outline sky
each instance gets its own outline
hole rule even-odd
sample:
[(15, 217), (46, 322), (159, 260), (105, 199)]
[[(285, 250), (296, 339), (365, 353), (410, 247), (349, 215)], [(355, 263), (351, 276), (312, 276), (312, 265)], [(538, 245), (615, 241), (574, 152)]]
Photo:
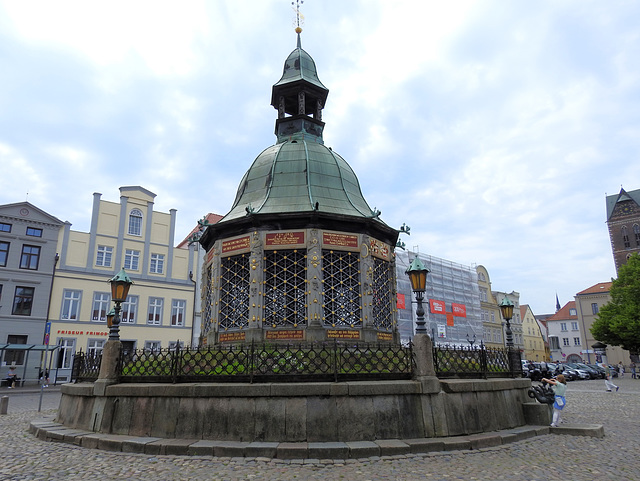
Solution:
[[(400, 235), (408, 249), (470, 266), (485, 265), (495, 291), (519, 291), (521, 304), (529, 304), (535, 314), (554, 313), (556, 293), (562, 306), (578, 292), (616, 276), (606, 223), (605, 196), (640, 188), (640, 2), (573, 0), (554, 1), (304, 0), (302, 46), (315, 60), (320, 80), (330, 91), (323, 114), (325, 144), (340, 154), (355, 170), (368, 203), (382, 212), (381, 218), (392, 227), (411, 226), (410, 236)], [(119, 202), (119, 186), (140, 185), (156, 194), (155, 210), (177, 209), (177, 244), (208, 211), (222, 215), (230, 211), (240, 179), (261, 151), (275, 143), (274, 127), (277, 113), (270, 105), (272, 85), (280, 79), (285, 58), (297, 46), (291, 0), (165, 1), (0, 1), (0, 204), (27, 201), (84, 232), (89, 232), (93, 193), (100, 192), (103, 200)]]

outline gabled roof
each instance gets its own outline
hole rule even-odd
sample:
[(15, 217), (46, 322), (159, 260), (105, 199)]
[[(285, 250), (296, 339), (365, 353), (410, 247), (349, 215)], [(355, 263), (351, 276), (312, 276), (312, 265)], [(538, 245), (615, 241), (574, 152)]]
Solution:
[(562, 320), (572, 320), (577, 319), (577, 310), (575, 315), (572, 315), (570, 312), (571, 309), (576, 309), (576, 305), (575, 301), (570, 301), (557, 312), (553, 315), (547, 318), (546, 321), (547, 322)]
[[(191, 237), (197, 232), (201, 230), (204, 230), (200, 224), (197, 224), (192, 230), (185, 238), (184, 240), (177, 245), (177, 248), (181, 248), (187, 245)], [(208, 224), (214, 224), (218, 222), (223, 217), (220, 215), (212, 213), (208, 213), (204, 218)]]
[(614, 210), (617, 203), (630, 200), (634, 201), (640, 207), (640, 189), (628, 192), (627, 193), (622, 187), (618, 194), (611, 195), (606, 197), (607, 221), (609, 220)]
[[(20, 208), (25, 208), (30, 211), (37, 212), (41, 216), (46, 219), (47, 222), (54, 225), (63, 225), (64, 222), (41, 209), (34, 205), (26, 201), (22, 202), (0, 205), (0, 213), (4, 213), (4, 215), (8, 215), (16, 217), (19, 217), (18, 213)], [(10, 211), (17, 212), (14, 214)], [(40, 218), (39, 221), (43, 221)]]
[(612, 283), (613, 282), (602, 282), (604, 283), (599, 283), (577, 293), (576, 295), (582, 295), (602, 293), (609, 293)]

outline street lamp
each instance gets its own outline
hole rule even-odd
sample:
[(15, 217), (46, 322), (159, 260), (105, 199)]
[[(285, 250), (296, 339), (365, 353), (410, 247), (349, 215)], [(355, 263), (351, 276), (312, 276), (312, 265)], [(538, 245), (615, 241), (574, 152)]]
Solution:
[(506, 327), (505, 331), (506, 337), (506, 347), (514, 347), (513, 336), (510, 324), (510, 320), (513, 318), (513, 314), (514, 304), (505, 296), (499, 305), (501, 312), (502, 316), (506, 322)]
[(121, 303), (125, 301), (130, 287), (133, 283), (123, 268), (119, 273), (108, 281), (111, 285), (111, 293), (112, 299), (115, 303), (114, 312), (110, 325), (109, 340), (119, 340), (119, 329), (120, 319)]
[(476, 341), (476, 336), (474, 333), (473, 338), (473, 339), (470, 338), (468, 332), (466, 336), (468, 342), (469, 342), (471, 348), (473, 348), (473, 345)]
[(423, 264), (416, 255), (406, 272), (410, 279), (412, 289), (415, 294), (417, 302), (417, 308), (416, 313), (417, 317), (416, 324), (416, 334), (427, 334), (424, 317), (425, 312), (422, 304), (426, 287), (426, 275), (430, 272)]

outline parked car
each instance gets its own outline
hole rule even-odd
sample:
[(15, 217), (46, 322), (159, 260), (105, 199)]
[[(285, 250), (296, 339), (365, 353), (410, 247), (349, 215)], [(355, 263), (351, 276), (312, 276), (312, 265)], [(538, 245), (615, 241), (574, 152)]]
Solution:
[(575, 370), (578, 374), (578, 379), (582, 380), (586, 380), (591, 379), (590, 373), (586, 370), (581, 367), (578, 363), (569, 363), (567, 364), (570, 369)]
[(572, 381), (578, 379), (579, 377), (578, 373), (567, 365), (562, 363), (556, 365), (555, 375), (562, 374), (564, 375), (567, 381)]
[(606, 370), (602, 367), (596, 364), (586, 364), (590, 367), (597, 371), (600, 379), (602, 379), (606, 378)]
[(595, 369), (584, 363), (575, 363), (579, 368), (588, 372), (590, 377), (590, 379), (596, 379), (600, 378), (600, 373)]

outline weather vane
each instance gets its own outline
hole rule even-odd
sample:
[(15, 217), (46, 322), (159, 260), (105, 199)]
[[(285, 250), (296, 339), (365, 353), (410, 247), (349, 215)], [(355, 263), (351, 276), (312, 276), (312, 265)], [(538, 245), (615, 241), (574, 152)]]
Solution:
[(304, 3), (304, 0), (296, 0), (295, 2), (291, 2), (295, 15), (293, 22), (295, 29), (296, 33), (301, 34), (302, 30), (301, 26), (304, 25), (304, 15), (300, 11), (300, 5)]

